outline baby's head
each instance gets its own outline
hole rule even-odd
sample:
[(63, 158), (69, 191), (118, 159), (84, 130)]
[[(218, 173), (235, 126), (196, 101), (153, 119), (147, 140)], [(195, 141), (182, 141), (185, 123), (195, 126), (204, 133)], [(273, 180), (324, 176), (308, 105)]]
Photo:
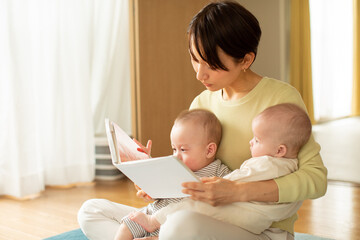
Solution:
[(172, 128), (170, 136), (173, 153), (176, 156), (181, 160), (193, 171), (197, 171), (206, 166), (213, 161), (214, 161), (216, 152), (221, 139), (222, 131), (220, 122), (214, 114), (204, 109), (195, 109), (193, 110), (186, 110), (180, 113), (180, 114), (176, 119)]
[(250, 148), (253, 157), (263, 156), (266, 155), (276, 157), (296, 158), (301, 148), (309, 139), (311, 134), (312, 128), (311, 122), (306, 112), (297, 105), (289, 103), (284, 103), (273, 106), (266, 109), (253, 119), (252, 126), (254, 137), (250, 142)]

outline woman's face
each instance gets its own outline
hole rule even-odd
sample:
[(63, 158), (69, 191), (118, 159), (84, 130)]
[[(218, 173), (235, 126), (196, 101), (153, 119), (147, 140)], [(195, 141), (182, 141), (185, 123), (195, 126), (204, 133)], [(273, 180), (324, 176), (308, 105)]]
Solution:
[(235, 84), (237, 80), (242, 72), (242, 62), (236, 63), (233, 58), (226, 54), (218, 47), (218, 54), (219, 58), (224, 65), (228, 70), (227, 71), (220, 69), (213, 69), (201, 58), (196, 50), (192, 44), (192, 51), (194, 56), (191, 56), (191, 62), (194, 69), (196, 73), (196, 77), (208, 90), (212, 91), (216, 91), (225, 88), (230, 87)]

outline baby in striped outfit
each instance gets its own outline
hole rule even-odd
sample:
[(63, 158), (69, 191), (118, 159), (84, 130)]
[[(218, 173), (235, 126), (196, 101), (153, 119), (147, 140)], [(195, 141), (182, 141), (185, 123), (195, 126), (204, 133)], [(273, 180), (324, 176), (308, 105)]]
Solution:
[[(229, 168), (223, 164), (217, 159), (215, 159), (216, 151), (221, 139), (222, 131), (220, 122), (214, 114), (206, 110), (198, 109), (192, 110), (185, 110), (177, 117), (172, 128), (170, 136), (173, 151), (173, 155), (177, 157), (181, 160), (199, 177), (222, 177), (231, 172)], [(117, 240), (133, 239), (147, 237), (154, 237), (154, 239), (158, 236), (159, 230), (148, 232), (137, 223), (132, 220), (133, 213), (124, 217), (115, 238)], [(183, 198), (169, 198), (165, 199), (157, 199), (152, 203), (138, 211), (148, 215), (152, 215), (162, 208), (172, 203), (180, 202)]]

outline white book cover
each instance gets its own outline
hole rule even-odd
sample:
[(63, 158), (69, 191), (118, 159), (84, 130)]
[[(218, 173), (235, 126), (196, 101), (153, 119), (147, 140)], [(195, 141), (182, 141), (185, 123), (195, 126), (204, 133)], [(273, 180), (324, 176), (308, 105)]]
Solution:
[(138, 151), (139, 146), (116, 124), (108, 119), (105, 119), (106, 132), (113, 164), (115, 166), (125, 175), (151, 197), (154, 199), (159, 198), (171, 198), (186, 197), (189, 195), (182, 193), (182, 182), (200, 182), (199, 178), (180, 160), (173, 156), (169, 156), (154, 158), (148, 158), (147, 154)]

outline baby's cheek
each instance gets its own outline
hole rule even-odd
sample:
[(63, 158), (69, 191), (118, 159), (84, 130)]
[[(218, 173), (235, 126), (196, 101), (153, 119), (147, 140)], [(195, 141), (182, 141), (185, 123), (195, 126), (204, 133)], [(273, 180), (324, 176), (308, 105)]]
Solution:
[(192, 162), (187, 159), (188, 158), (183, 158), (183, 160), (184, 164), (190, 168), (190, 170), (193, 166), (192, 167)]
[(183, 159), (184, 164), (188, 167), (193, 171), (197, 171), (198, 169), (196, 168), (196, 164), (193, 163), (195, 162), (189, 159)]

